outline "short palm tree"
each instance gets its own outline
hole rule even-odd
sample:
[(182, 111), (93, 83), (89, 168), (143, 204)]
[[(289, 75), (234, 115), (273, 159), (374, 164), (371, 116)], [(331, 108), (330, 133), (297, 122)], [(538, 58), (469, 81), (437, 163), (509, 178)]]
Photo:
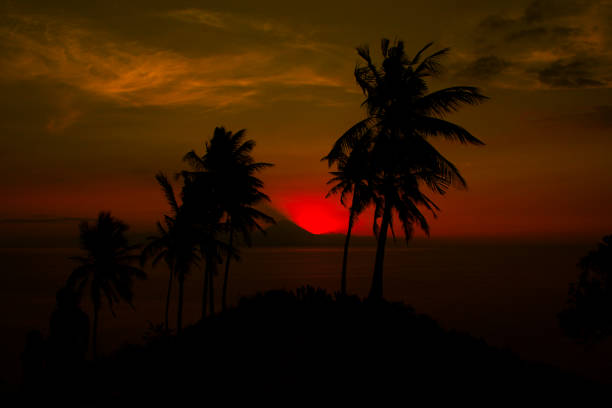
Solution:
[[(420, 184), (425, 184), (437, 193), (444, 193), (450, 185), (465, 187), (465, 181), (455, 166), (435, 149), (429, 142), (429, 137), (442, 137), (448, 140), (466, 144), (483, 145), (481, 141), (460, 126), (445, 120), (446, 115), (455, 111), (463, 105), (474, 105), (482, 102), (487, 98), (475, 87), (458, 86), (430, 92), (426, 80), (441, 73), (440, 59), (450, 50), (444, 49), (423, 57), (432, 44), (427, 44), (412, 59), (407, 55), (402, 41), (391, 42), (383, 38), (381, 45), (383, 60), (379, 68), (373, 63), (368, 47), (358, 47), (357, 52), (366, 64), (355, 69), (355, 77), (365, 96), (363, 104), (367, 110), (367, 117), (350, 128), (336, 142), (328, 155), (330, 163), (334, 162), (353, 145), (367, 133), (373, 137), (369, 148), (372, 167), (377, 179), (379, 204), (376, 213), (380, 221), (375, 266), (370, 293), (370, 298), (382, 298), (383, 292), (382, 279), (386, 236), (395, 211), (400, 217), (401, 222), (407, 221), (411, 225), (404, 225), (404, 229), (412, 231), (414, 223), (424, 226), (422, 215), (415, 204), (432, 203), (419, 190)], [(404, 192), (397, 192), (398, 186), (408, 187)], [(409, 199), (408, 193), (417, 194)]]
[(264, 232), (259, 222), (273, 223), (274, 219), (253, 207), (265, 201), (269, 201), (269, 197), (261, 191), (264, 183), (254, 175), (265, 168), (273, 165), (269, 163), (255, 162), (251, 154), (256, 142), (252, 140), (245, 140), (246, 130), (242, 129), (235, 133), (226, 130), (222, 127), (216, 127), (211, 139), (206, 145), (206, 153), (200, 157), (193, 151), (188, 152), (184, 159), (198, 172), (205, 173), (213, 186), (215, 200), (219, 203), (224, 219), (224, 227), (229, 236), (226, 258), (222, 295), (222, 307), (224, 311), (227, 307), (227, 291), (229, 275), (230, 261), (232, 257), (237, 258), (237, 252), (234, 246), (234, 235), (236, 231), (241, 234), (246, 244), (250, 245), (250, 235), (253, 230), (257, 229)]
[(165, 308), (165, 330), (169, 330), (169, 307), (172, 289), (172, 282), (176, 278), (179, 284), (179, 293), (177, 317), (177, 333), (182, 332), (182, 317), (184, 293), (184, 282), (192, 266), (198, 264), (199, 258), (197, 251), (197, 244), (192, 227), (185, 216), (175, 197), (174, 191), (167, 178), (163, 173), (158, 173), (156, 178), (162, 189), (171, 208), (172, 216), (164, 215), (164, 224), (157, 222), (158, 235), (148, 237), (149, 241), (143, 250), (141, 256), (141, 265), (153, 257), (152, 264), (154, 268), (162, 259), (169, 269), (169, 277)]
[(67, 286), (81, 295), (88, 285), (94, 310), (92, 342), (93, 357), (97, 357), (97, 336), (99, 312), (104, 297), (108, 302), (112, 315), (116, 316), (112, 306), (121, 300), (126, 301), (132, 308), (133, 290), (133, 278), (145, 279), (146, 275), (142, 270), (132, 265), (139, 257), (133, 253), (137, 246), (129, 245), (125, 233), (128, 229), (127, 225), (107, 212), (100, 212), (96, 224), (90, 225), (86, 220), (80, 224), (80, 246), (86, 252), (86, 256), (80, 257), (74, 257), (80, 264), (72, 273), (68, 279)]
[[(337, 167), (337, 171), (329, 172), (333, 177), (327, 182), (333, 186), (326, 196), (326, 198), (336, 194), (340, 194), (340, 201), (342, 205), (346, 206), (346, 199), (348, 195), (352, 195), (349, 210), (349, 216), (347, 232), (345, 240), (342, 265), (341, 278), (341, 288), (340, 293), (346, 296), (347, 268), (348, 252), (350, 239), (353, 226), (359, 214), (373, 201), (374, 197), (372, 189), (372, 175), (370, 171), (370, 160), (368, 148), (370, 143), (368, 137), (362, 137), (351, 149), (349, 154), (342, 152), (335, 160)], [(323, 160), (328, 160), (328, 157), (324, 157)]]

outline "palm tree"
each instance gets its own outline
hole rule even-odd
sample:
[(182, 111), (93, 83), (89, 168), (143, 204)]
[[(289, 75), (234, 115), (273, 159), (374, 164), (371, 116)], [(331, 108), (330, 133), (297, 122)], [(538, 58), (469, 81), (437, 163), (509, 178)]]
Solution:
[[(329, 180), (327, 184), (334, 184), (326, 196), (328, 199), (331, 195), (340, 194), (340, 201), (342, 205), (346, 206), (346, 196), (352, 193), (351, 203), (349, 209), (349, 216), (347, 232), (345, 240), (342, 265), (341, 278), (341, 294), (346, 295), (347, 264), (349, 243), (353, 226), (358, 216), (373, 200), (372, 181), (372, 176), (370, 173), (370, 161), (368, 148), (370, 142), (367, 137), (362, 137), (355, 146), (351, 149), (349, 154), (342, 153), (335, 161), (337, 165), (337, 171), (329, 172), (333, 177)], [(322, 159), (328, 160), (327, 156)]]
[(203, 171), (184, 171), (180, 173), (184, 180), (182, 194), (184, 215), (190, 224), (202, 258), (204, 262), (204, 274), (202, 304), (202, 319), (206, 316), (208, 306), (214, 314), (214, 276), (217, 270), (217, 265), (221, 260), (220, 254), (228, 247), (219, 239), (219, 235), (222, 231), (223, 227), (221, 220), (223, 212), (219, 201), (218, 186), (211, 174)]
[(141, 255), (141, 265), (153, 257), (152, 264), (154, 268), (162, 259), (166, 264), (169, 270), (169, 277), (165, 308), (165, 331), (169, 330), (169, 307), (173, 280), (177, 278), (179, 285), (179, 293), (177, 317), (177, 333), (180, 334), (182, 330), (182, 318), (184, 291), (184, 282), (191, 266), (198, 263), (197, 246), (193, 229), (184, 214), (175, 197), (174, 191), (167, 178), (163, 173), (158, 173), (156, 178), (162, 189), (171, 208), (172, 216), (164, 215), (164, 224), (157, 222), (158, 235), (149, 237), (149, 242), (145, 247)]
[[(226, 216), (227, 214), (226, 226), (229, 233), (229, 238), (228, 249), (226, 258), (222, 294), (222, 310), (227, 310), (227, 292), (230, 263), (231, 258), (240, 259), (235, 255), (234, 240), (234, 232), (240, 233), (247, 246), (251, 246), (251, 232), (255, 230), (265, 233), (263, 228), (258, 221), (262, 221), (266, 223), (271, 224), (275, 222), (273, 218), (253, 207), (256, 204), (264, 200), (269, 201), (268, 196), (258, 190), (257, 185), (251, 185), (251, 188), (236, 194), (236, 201), (229, 204), (226, 208)], [(253, 176), (249, 179), (255, 179)]]
[(133, 290), (133, 278), (145, 279), (146, 275), (142, 270), (131, 265), (139, 258), (132, 252), (138, 247), (130, 245), (124, 233), (129, 229), (127, 225), (118, 219), (111, 216), (110, 212), (100, 212), (96, 224), (91, 226), (86, 220), (80, 224), (80, 246), (88, 254), (83, 257), (72, 257), (82, 264), (74, 270), (68, 279), (66, 286), (82, 294), (88, 284), (94, 310), (92, 343), (93, 357), (97, 357), (97, 335), (99, 312), (103, 296), (107, 300), (113, 317), (116, 317), (112, 306), (121, 300), (126, 301), (132, 308)]
[[(487, 99), (477, 88), (464, 86), (451, 87), (429, 93), (427, 79), (437, 76), (441, 70), (440, 59), (449, 52), (446, 48), (423, 57), (433, 43), (426, 44), (412, 59), (406, 55), (403, 41), (391, 42), (387, 39), (382, 39), (381, 46), (383, 61), (379, 68), (375, 65), (366, 46), (357, 48), (358, 55), (365, 61), (365, 65), (355, 68), (355, 77), (366, 98), (363, 103), (367, 111), (367, 117), (351, 127), (337, 140), (328, 156), (330, 164), (335, 162), (366, 134), (372, 135), (370, 147), (371, 164), (376, 175), (377, 204), (375, 222), (375, 229), (379, 231), (375, 265), (370, 294), (371, 299), (383, 298), (382, 276), (386, 237), (395, 210), (406, 231), (411, 233), (415, 222), (426, 231), (428, 225), (416, 205), (422, 204), (434, 211), (433, 203), (419, 191), (420, 184), (425, 184), (434, 192), (443, 194), (452, 185), (465, 188), (466, 183), (456, 167), (436, 150), (427, 140), (431, 137), (442, 137), (448, 140), (465, 144), (483, 145), (481, 141), (460, 126), (445, 120), (446, 115), (455, 111), (463, 105), (475, 105)], [(398, 187), (405, 187), (405, 191), (398, 191)]]
[(252, 151), (255, 146), (255, 140), (244, 140), (246, 133), (245, 128), (233, 134), (222, 127), (216, 127), (210, 142), (206, 144), (206, 153), (200, 157), (193, 151), (188, 152), (184, 159), (197, 171), (206, 173), (213, 186), (215, 197), (223, 213), (225, 230), (229, 236), (229, 241), (227, 249), (222, 295), (222, 310), (227, 309), (227, 290), (231, 257), (238, 259), (236, 250), (234, 246), (234, 235), (236, 231), (241, 234), (246, 244), (250, 246), (250, 235), (253, 230), (257, 229), (264, 232), (258, 221), (262, 221), (266, 223), (274, 223), (274, 219), (253, 207), (264, 201), (269, 201), (269, 197), (261, 191), (264, 183), (254, 175), (265, 168), (272, 166), (270, 163), (256, 162), (251, 155)]

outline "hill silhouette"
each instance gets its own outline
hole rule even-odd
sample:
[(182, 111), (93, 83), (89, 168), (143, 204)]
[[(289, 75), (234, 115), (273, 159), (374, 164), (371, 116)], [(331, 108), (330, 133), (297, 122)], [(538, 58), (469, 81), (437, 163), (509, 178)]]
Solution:
[(179, 338), (155, 327), (145, 338), (145, 345), (126, 346), (109, 357), (83, 365), (78, 375), (70, 372), (70, 382), (63, 381), (56, 372), (47, 372), (27, 395), (32, 398), (54, 399), (90, 406), (151, 403), (165, 400), (180, 404), (203, 399), (207, 401), (244, 399), (250, 402), (287, 403), (296, 399), (317, 401), (330, 396), (346, 402), (372, 398), (381, 403), (387, 399), (409, 402), (418, 397), (464, 399), (472, 401), (507, 401), (537, 395), (550, 399), (579, 395), (587, 399), (598, 394), (603, 388), (578, 376), (562, 372), (554, 367), (522, 360), (510, 351), (488, 346), (484, 341), (462, 333), (444, 330), (431, 318), (416, 313), (411, 307), (399, 303), (363, 301), (355, 297), (334, 297), (319, 289), (303, 287), (294, 292), (271, 291), (242, 299), (237, 307), (209, 317), (185, 329)]

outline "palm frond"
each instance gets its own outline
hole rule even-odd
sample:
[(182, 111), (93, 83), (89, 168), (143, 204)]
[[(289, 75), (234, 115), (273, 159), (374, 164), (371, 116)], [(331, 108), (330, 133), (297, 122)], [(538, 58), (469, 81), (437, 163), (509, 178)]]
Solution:
[(463, 144), (484, 145), (484, 142), (475, 137), (467, 130), (460, 126), (440, 118), (423, 116), (418, 116), (413, 122), (414, 129), (418, 132), (425, 136), (441, 136), (448, 140), (458, 142)]

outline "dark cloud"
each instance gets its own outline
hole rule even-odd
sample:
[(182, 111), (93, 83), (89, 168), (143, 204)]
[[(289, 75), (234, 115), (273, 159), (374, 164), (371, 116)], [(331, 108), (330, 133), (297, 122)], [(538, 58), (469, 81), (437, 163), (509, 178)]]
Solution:
[(575, 37), (581, 33), (581, 30), (577, 28), (558, 26), (537, 26), (535, 27), (530, 27), (522, 29), (513, 30), (505, 36), (504, 40), (507, 42), (514, 43), (523, 41), (532, 42), (530, 43), (546, 41), (553, 45), (563, 41), (566, 41)]
[(574, 16), (582, 13), (598, 2), (591, 0), (534, 0), (526, 7), (522, 19), (526, 22), (530, 23), (539, 22), (552, 18)]
[(576, 115), (576, 120), (581, 124), (586, 126), (600, 128), (598, 129), (608, 130), (612, 129), (612, 105), (603, 105), (592, 108), (593, 109), (582, 114)]
[(477, 59), (470, 63), (460, 74), (460, 76), (476, 79), (489, 79), (501, 73), (511, 65), (511, 63), (497, 56), (485, 56)]
[(563, 43), (571, 42), (584, 31), (575, 24), (569, 23), (565, 17), (572, 16), (579, 16), (592, 6), (591, 2), (569, 1), (534, 1), (527, 6), (518, 17), (510, 17), (500, 14), (486, 16), (478, 25), (476, 32), (477, 40), (484, 46), (495, 48), (512, 46), (523, 47), (527, 49), (532, 49), (545, 45), (552, 49)]
[(601, 62), (594, 59), (586, 59), (574, 58), (569, 60), (564, 59), (555, 61), (544, 68), (537, 71), (538, 78), (541, 83), (551, 86), (556, 87), (578, 88), (583, 87), (597, 87), (605, 85), (605, 83), (597, 79), (592, 68), (601, 66)]
[[(612, 105), (599, 105), (581, 111), (569, 113), (553, 117), (547, 118), (546, 121), (551, 122), (563, 122), (584, 129), (588, 129), (604, 131), (608, 131), (612, 129)], [(608, 133), (605, 133), (610, 137), (612, 136)]]
[[(612, 55), (607, 44), (612, 40), (606, 32), (606, 3), (600, 0), (534, 0), (522, 9), (486, 16), (477, 25), (474, 32), (473, 54), (472, 61), (461, 73), (468, 76), (486, 78), (501, 76), (499, 83), (504, 86), (531, 87), (578, 88), (606, 87), (610, 82), (610, 71), (612, 67)], [(509, 66), (507, 61), (513, 61), (512, 70), (505, 70)], [(514, 79), (507, 77), (514, 74)]]

